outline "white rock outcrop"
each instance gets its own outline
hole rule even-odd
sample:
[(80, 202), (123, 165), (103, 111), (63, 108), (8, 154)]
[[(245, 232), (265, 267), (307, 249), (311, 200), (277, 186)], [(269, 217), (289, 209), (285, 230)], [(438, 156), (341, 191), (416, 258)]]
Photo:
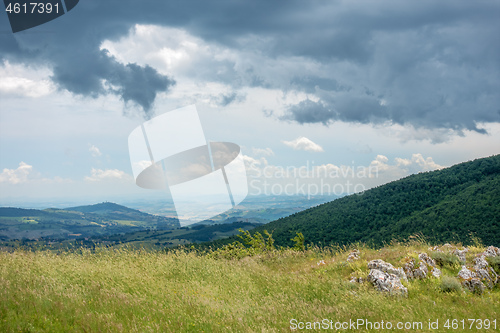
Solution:
[(407, 277), (403, 269), (401, 268), (396, 269), (392, 264), (382, 261), (384, 260), (378, 259), (377, 259), (370, 261), (368, 264), (368, 268), (371, 269), (376, 269), (389, 274), (393, 274), (400, 278), (401, 279), (407, 280)]
[(485, 286), (477, 276), (476, 273), (468, 269), (467, 269), (464, 265), (458, 274), (458, 278), (460, 279), (462, 285), (471, 291), (475, 293), (482, 294), (485, 288)]
[(421, 253), (418, 257), (420, 259), (421, 265), (421, 266), (424, 264), (429, 267), (427, 268), (428, 272), (430, 270), (433, 277), (439, 278), (441, 275), (441, 271), (437, 268), (435, 260), (431, 258), (425, 253)]
[(499, 281), (499, 277), (494, 270), (489, 264), (486, 260), (484, 255), (479, 256), (481, 257), (476, 257), (473, 262), (474, 262), (473, 270), (478, 278), (490, 288), (493, 288)]
[(484, 256), (489, 257), (495, 257), (500, 256), (500, 249), (498, 247), (490, 246), (489, 246), (485, 252), (483, 254)]
[(395, 275), (384, 272), (377, 269), (372, 269), (368, 275), (368, 279), (374, 286), (378, 290), (382, 292), (386, 292), (392, 295), (396, 295), (407, 296), (408, 292), (407, 288), (403, 286), (399, 277)]
[(466, 253), (470, 250), (467, 248), (463, 248), (462, 250), (456, 249), (451, 252), (452, 254), (457, 256), (464, 265), (466, 262)]
[(424, 279), (428, 277), (430, 271), (432, 276), (439, 278), (441, 275), (441, 271), (437, 267), (435, 261), (431, 258), (425, 253), (420, 253), (418, 256), (418, 261), (412, 258), (410, 261), (405, 264), (403, 269), (409, 279)]
[(363, 283), (364, 281), (365, 280), (361, 277), (352, 277), (349, 282), (354, 283)]
[(354, 250), (350, 253), (349, 254), (346, 260), (348, 261), (346, 262), (351, 262), (355, 260), (358, 260), (360, 255), (360, 251), (356, 249)]

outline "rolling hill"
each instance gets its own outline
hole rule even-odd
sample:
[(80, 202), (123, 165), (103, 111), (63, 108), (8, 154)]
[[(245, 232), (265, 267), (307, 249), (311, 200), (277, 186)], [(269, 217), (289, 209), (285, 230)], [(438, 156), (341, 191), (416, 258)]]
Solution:
[(0, 239), (6, 240), (11, 239), (34, 239), (42, 237), (59, 238), (84, 237), (131, 232), (149, 228), (162, 229), (172, 229), (180, 227), (177, 219), (153, 215), (142, 212), (112, 203), (107, 202), (94, 205), (74, 207), (63, 209), (48, 208), (44, 210), (0, 207)]
[[(304, 234), (307, 243), (322, 244), (349, 244), (355, 242), (364, 242), (368, 244), (381, 245), (394, 239), (406, 239), (415, 234), (421, 234), (433, 242), (460, 242), (469, 243), (477, 236), (484, 244), (500, 246), (500, 154), (490, 157), (463, 163), (441, 170), (416, 174), (369, 190), (361, 194), (354, 194), (303, 211), (256, 228), (252, 232), (272, 231), (277, 245), (289, 246), (293, 243), (290, 239), (300, 232)], [(230, 242), (238, 239), (232, 238), (218, 243), (220, 244)]]

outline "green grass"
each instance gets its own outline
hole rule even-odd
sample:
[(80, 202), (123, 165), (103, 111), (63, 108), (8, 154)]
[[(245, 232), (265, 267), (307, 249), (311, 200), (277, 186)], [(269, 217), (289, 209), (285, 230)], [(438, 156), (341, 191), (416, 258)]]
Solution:
[[(395, 244), (376, 250), (356, 244), (361, 253), (360, 260), (350, 263), (345, 261), (350, 250), (354, 248), (326, 249), (311, 248), (302, 253), (290, 250), (275, 251), (237, 260), (214, 259), (204, 254), (179, 250), (167, 252), (138, 250), (129, 248), (99, 249), (92, 251), (84, 249), (62, 252), (15, 250), (11, 252), (0, 252), (0, 332), (289, 332), (291, 318), (306, 322), (320, 321), (325, 318), (335, 321), (347, 321), (361, 318), (374, 322), (423, 322), (423, 329), (417, 332), (446, 332), (442, 327), (446, 319), (497, 319), (497, 329), (500, 324), (500, 291), (498, 287), (479, 296), (464, 291), (442, 292), (442, 282), (437, 279), (408, 282), (409, 298), (389, 297), (376, 291), (368, 283), (356, 284), (348, 282), (351, 276), (368, 274), (367, 261), (380, 258), (401, 268), (401, 260), (413, 251), (428, 252), (426, 244), (416, 242), (411, 244)], [(439, 320), (441, 330), (428, 330), (428, 319)], [(473, 247), (467, 256), (482, 252), (483, 248)], [(316, 265), (322, 259), (327, 265)]]

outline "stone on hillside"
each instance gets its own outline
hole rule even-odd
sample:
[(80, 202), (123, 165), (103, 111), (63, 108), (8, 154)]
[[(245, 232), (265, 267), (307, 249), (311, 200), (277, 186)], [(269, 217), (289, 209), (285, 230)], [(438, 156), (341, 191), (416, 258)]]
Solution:
[(433, 267), (431, 271), (432, 276), (436, 277), (434, 278), (439, 278), (441, 276), (441, 272), (438, 268), (434, 267)]
[(396, 269), (392, 264), (385, 262), (380, 259), (376, 259), (371, 261), (368, 264), (368, 268), (371, 269), (376, 269), (386, 273), (393, 274), (402, 279), (407, 280), (407, 278), (405, 273), (403, 269), (401, 268)]
[(469, 286), (468, 287), (473, 293), (482, 294), (485, 288), (485, 286), (481, 281), (479, 278), (472, 278), (468, 283)]
[(404, 272), (407, 277), (407, 279), (411, 279), (415, 278), (414, 274), (415, 266), (415, 261), (416, 260), (412, 259), (410, 261), (406, 263), (403, 267)]
[(486, 269), (489, 267), (489, 263), (485, 260), (485, 256), (484, 255), (480, 255), (482, 256), (476, 257), (473, 261), (474, 265), (473, 267), (475, 271), (479, 270), (480, 269)]
[(364, 281), (365, 280), (361, 277), (352, 277), (350, 281), (348, 282), (355, 283), (363, 283)]
[(462, 266), (462, 268), (459, 272), (458, 274), (458, 278), (465, 280), (469, 280), (477, 276), (476, 275), (473, 271), (472, 271), (466, 268), (466, 266)]
[(452, 254), (457, 256), (464, 265), (466, 262), (466, 253), (468, 252), (468, 248), (465, 248), (462, 250), (454, 249), (456, 250), (452, 251)]
[[(421, 253), (418, 257), (419, 258), (418, 265), (415, 259), (410, 259), (412, 260), (404, 265), (404, 270), (408, 278), (413, 279), (424, 279), (428, 277), (428, 272), (431, 271), (432, 276), (438, 278), (441, 276), (441, 272), (436, 266), (436, 262), (425, 253)], [(414, 267), (419, 266), (416, 268)]]
[(421, 261), (419, 267), (414, 270), (413, 273), (414, 278), (419, 279), (423, 279), (427, 278), (428, 272), (428, 268), (426, 264), (422, 262)]
[(353, 262), (351, 261), (357, 260), (359, 259), (360, 251), (356, 249), (350, 253), (349, 254), (347, 258), (348, 263), (349, 262)]
[(480, 294), (484, 291), (485, 287), (484, 285), (474, 272), (468, 269), (464, 266), (463, 266), (461, 270), (458, 274), (459, 279), (461, 280), (461, 284), (472, 292)]
[(392, 295), (396, 295), (407, 296), (408, 292), (407, 288), (403, 286), (400, 279), (397, 275), (388, 273), (377, 269), (371, 269), (371, 270), (368, 276), (368, 280), (373, 284), (376, 289), (382, 292), (386, 292)]
[(434, 267), (436, 267), (436, 265), (435, 261), (431, 258), (425, 253), (420, 253), (418, 256), (419, 260), (423, 261), (424, 262), (428, 265)]
[(490, 246), (489, 246), (485, 252), (483, 254), (484, 256), (489, 257), (493, 257), (500, 256), (500, 249), (498, 247)]
[(444, 252), (438, 247), (440, 246), (433, 246), (435, 247), (430, 247), (427, 249), (431, 252)]
[(421, 261), (421, 264), (424, 263), (428, 266), (432, 267), (430, 270), (433, 277), (439, 278), (441, 275), (441, 271), (436, 267), (436, 263), (434, 259), (430, 258), (426, 253), (422, 253), (418, 256)]
[(478, 278), (482, 280), (489, 288), (493, 288), (499, 281), (499, 277), (493, 269), (486, 260), (484, 255), (479, 256), (474, 259), (474, 264), (473, 269)]

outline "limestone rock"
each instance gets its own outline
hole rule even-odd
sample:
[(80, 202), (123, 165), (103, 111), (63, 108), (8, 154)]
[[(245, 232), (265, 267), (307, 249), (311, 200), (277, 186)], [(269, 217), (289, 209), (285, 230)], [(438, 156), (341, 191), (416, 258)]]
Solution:
[(441, 276), (441, 272), (438, 268), (434, 267), (433, 267), (431, 271), (432, 276), (436, 277), (434, 278), (439, 278)]
[(401, 268), (396, 269), (392, 264), (382, 261), (384, 260), (378, 259), (377, 259), (370, 261), (368, 264), (368, 268), (373, 270), (374, 269), (379, 270), (386, 273), (393, 274), (400, 278), (401, 279), (407, 280), (407, 278), (404, 270)]
[(444, 252), (438, 247), (440, 246), (433, 246), (435, 247), (430, 247), (427, 249), (431, 252)]
[(428, 269), (426, 264), (422, 262), (421, 262), (418, 268), (415, 269), (413, 273), (415, 279), (423, 279), (427, 278), (428, 273)]
[(410, 261), (406, 263), (403, 267), (404, 272), (407, 277), (407, 279), (411, 279), (415, 278), (414, 274), (415, 268), (415, 261), (416, 260), (412, 259)]
[(435, 261), (431, 258), (425, 253), (420, 253), (418, 256), (419, 260), (423, 261), (424, 262), (428, 265), (434, 267), (436, 267), (436, 265)]
[(349, 262), (353, 262), (351, 261), (357, 260), (359, 259), (360, 251), (356, 249), (350, 253), (349, 254), (347, 258), (348, 263)]
[(441, 272), (436, 266), (436, 262), (425, 253), (422, 253), (418, 256), (421, 261), (421, 263), (425, 263), (425, 265), (432, 267), (431, 269), (431, 273), (434, 277), (438, 278), (441, 276)]
[(424, 279), (428, 277), (429, 270), (432, 275), (437, 278), (441, 277), (441, 272), (436, 266), (436, 262), (425, 253), (421, 253), (418, 257), (419, 258), (418, 265), (415, 259), (410, 259), (412, 260), (405, 264), (404, 270), (408, 278), (413, 279)]
[(373, 284), (376, 289), (382, 292), (386, 292), (392, 295), (396, 295), (407, 296), (408, 292), (407, 288), (403, 286), (400, 279), (397, 275), (388, 273), (377, 269), (371, 269), (371, 270), (368, 276), (368, 280)]
[(480, 294), (484, 291), (485, 287), (484, 285), (474, 272), (468, 269), (464, 266), (463, 266), (461, 270), (458, 274), (459, 279), (461, 280), (461, 284), (472, 292)]
[(457, 256), (464, 265), (466, 262), (466, 255), (464, 255), (468, 252), (468, 248), (463, 248), (465, 249), (461, 250), (456, 249), (451, 253)]
[(496, 247), (492, 246), (489, 246), (485, 252), (483, 254), (484, 256), (489, 257), (493, 257), (500, 256), (500, 249)]
[(462, 266), (462, 268), (459, 272), (458, 274), (458, 278), (465, 280), (469, 280), (477, 276), (476, 275), (473, 271), (472, 271), (466, 268), (466, 266)]
[(365, 280), (361, 277), (357, 278), (359, 277), (352, 277), (350, 281), (348, 282), (355, 283), (363, 283), (364, 281)]
[(482, 294), (485, 288), (484, 284), (481, 282), (479, 278), (474, 278), (470, 280), (469, 285), (470, 285), (469, 289), (473, 292), (475, 293)]
[(499, 277), (493, 269), (486, 260), (484, 255), (479, 256), (474, 259), (474, 264), (473, 269), (478, 278), (484, 282), (490, 288), (494, 288), (495, 284), (499, 283)]

